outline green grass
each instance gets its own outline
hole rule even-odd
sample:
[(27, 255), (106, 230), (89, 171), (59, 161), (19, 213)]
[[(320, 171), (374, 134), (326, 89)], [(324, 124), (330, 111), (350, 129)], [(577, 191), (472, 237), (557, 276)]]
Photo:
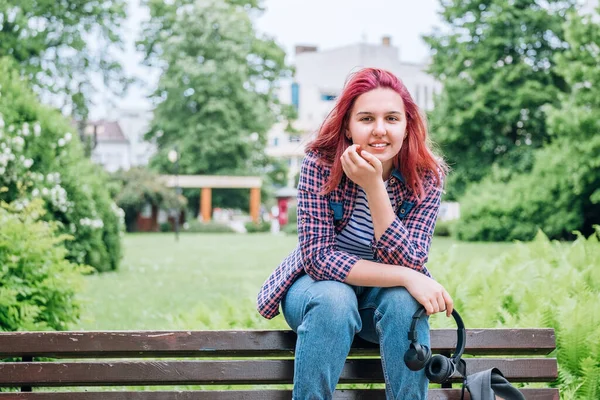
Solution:
[[(182, 234), (178, 243), (172, 234), (127, 234), (124, 239), (125, 255), (119, 271), (86, 277), (86, 289), (80, 296), (84, 303), (81, 321), (72, 328), (78, 330), (154, 330), (189, 329), (233, 329), (258, 328), (273, 329), (287, 327), (281, 315), (270, 322), (259, 316), (255, 309), (256, 294), (263, 282), (280, 261), (296, 246), (297, 240), (295, 236), (275, 236), (268, 234), (241, 235), (237, 234)], [(483, 265), (486, 261), (502, 253), (512, 245), (503, 243), (459, 243), (447, 238), (434, 238), (428, 267), (435, 276), (436, 260), (442, 260), (450, 251), (465, 255), (465, 263), (479, 258)]]

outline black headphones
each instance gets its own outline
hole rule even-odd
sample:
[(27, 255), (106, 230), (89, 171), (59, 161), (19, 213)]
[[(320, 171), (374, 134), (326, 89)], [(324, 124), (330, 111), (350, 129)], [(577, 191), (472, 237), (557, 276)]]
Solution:
[(428, 379), (434, 383), (442, 383), (448, 380), (454, 373), (458, 369), (461, 374), (466, 378), (466, 366), (464, 362), (461, 358), (464, 352), (466, 343), (466, 333), (464, 324), (461, 317), (456, 310), (453, 310), (452, 315), (457, 325), (457, 345), (453, 356), (449, 358), (440, 354), (433, 356), (429, 347), (418, 343), (417, 338), (416, 325), (419, 319), (425, 315), (426, 310), (422, 307), (414, 313), (408, 334), (408, 338), (411, 342), (410, 346), (404, 356), (404, 361), (408, 368), (413, 371), (417, 371), (425, 368), (425, 373)]

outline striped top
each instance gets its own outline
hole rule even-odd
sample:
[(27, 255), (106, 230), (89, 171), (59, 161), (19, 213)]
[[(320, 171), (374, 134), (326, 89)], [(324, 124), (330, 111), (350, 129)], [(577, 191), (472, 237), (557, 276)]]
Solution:
[[(376, 261), (373, 250), (372, 245), (374, 237), (374, 230), (367, 198), (365, 191), (359, 185), (355, 206), (350, 220), (344, 229), (336, 237), (336, 244), (339, 250), (353, 254), (365, 260)], [(388, 181), (384, 181), (389, 196), (391, 196)]]

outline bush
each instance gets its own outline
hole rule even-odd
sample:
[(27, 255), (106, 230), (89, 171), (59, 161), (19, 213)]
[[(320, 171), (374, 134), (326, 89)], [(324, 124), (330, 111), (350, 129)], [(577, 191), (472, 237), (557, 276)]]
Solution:
[(297, 235), (298, 233), (298, 228), (297, 223), (288, 223), (283, 227), (281, 231), (287, 234), (293, 235)]
[(173, 231), (173, 228), (169, 222), (162, 222), (164, 223), (160, 223), (159, 228), (160, 232), (169, 232)]
[(69, 238), (65, 235), (57, 235), (57, 223), (38, 220), (44, 213), (42, 200), (38, 199), (23, 208), (3, 203), (0, 209), (0, 330), (5, 331), (40, 330), (66, 330), (69, 323), (76, 322), (79, 316), (80, 305), (75, 296), (83, 282), (82, 274), (93, 270), (70, 262), (66, 259), (67, 251), (63, 242)]
[(598, 220), (595, 215), (600, 216), (598, 204), (594, 204), (594, 194), (600, 186), (600, 175), (597, 170), (600, 165), (600, 134), (583, 142), (574, 142), (567, 139), (559, 140), (536, 152), (536, 158), (534, 168), (530, 173), (513, 175), (506, 183), (499, 173), (471, 186), (461, 201), (461, 217), (456, 226), (456, 236), (462, 240), (506, 241), (515, 240), (531, 240), (540, 229), (551, 238), (572, 238), (572, 231), (580, 230), (587, 234), (591, 234), (591, 223)]
[(191, 220), (190, 222), (187, 222), (187, 228), (182, 232), (199, 233), (235, 233), (235, 230), (228, 226), (220, 223), (213, 222), (209, 222), (205, 223), (195, 220)]
[(33, 199), (43, 199), (46, 212), (44, 219), (58, 222), (57, 232), (72, 235), (74, 239), (64, 244), (68, 251), (67, 258), (74, 263), (90, 265), (100, 271), (117, 269), (121, 256), (122, 211), (112, 202), (107, 186), (107, 176), (102, 169), (84, 157), (82, 147), (75, 129), (58, 111), (41, 105), (33, 93), (5, 59), (0, 59), (0, 189), (5, 188), (0, 194), (0, 200), (11, 203), (18, 209), (25, 208)]
[(447, 237), (452, 235), (452, 233), (454, 226), (456, 222), (455, 220), (451, 220), (445, 221), (438, 220), (436, 223), (434, 233), (435, 236), (443, 237)]
[(270, 222), (264, 221), (261, 222), (257, 224), (253, 222), (246, 222), (245, 226), (247, 233), (254, 233), (269, 232), (271, 226)]
[(297, 222), (297, 205), (294, 201), (294, 204), (290, 205), (288, 209), (288, 223), (292, 224), (296, 224)]

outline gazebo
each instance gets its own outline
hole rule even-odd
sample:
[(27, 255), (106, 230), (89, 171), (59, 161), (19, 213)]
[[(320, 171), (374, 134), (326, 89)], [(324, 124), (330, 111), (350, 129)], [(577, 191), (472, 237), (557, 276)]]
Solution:
[(260, 204), (261, 200), (260, 189), (262, 185), (262, 178), (253, 176), (224, 176), (202, 175), (161, 175), (161, 178), (167, 187), (194, 188), (201, 188), (200, 205), (200, 213), (203, 221), (210, 221), (212, 213), (212, 188), (246, 188), (250, 189), (250, 203), (249, 207), (252, 220), (257, 224), (259, 220)]

